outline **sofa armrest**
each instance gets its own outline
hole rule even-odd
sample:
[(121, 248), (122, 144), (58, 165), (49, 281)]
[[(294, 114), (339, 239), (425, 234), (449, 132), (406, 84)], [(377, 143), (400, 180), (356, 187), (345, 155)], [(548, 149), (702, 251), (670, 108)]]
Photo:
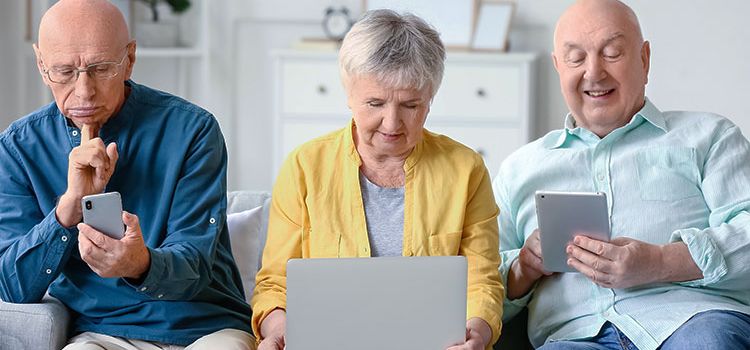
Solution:
[(20, 304), (8, 303), (0, 301), (0, 349), (42, 349), (59, 350), (66, 344), (69, 321), (69, 315), (65, 306), (60, 301), (48, 295), (40, 303), (26, 304)]

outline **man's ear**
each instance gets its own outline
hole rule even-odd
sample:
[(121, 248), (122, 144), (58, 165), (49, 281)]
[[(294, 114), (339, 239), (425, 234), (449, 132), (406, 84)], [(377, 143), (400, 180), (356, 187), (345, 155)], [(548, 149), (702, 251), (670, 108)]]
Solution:
[(641, 56), (644, 74), (645, 74), (644, 81), (644, 85), (648, 83), (648, 76), (650, 68), (650, 45), (649, 41), (644, 41), (644, 42), (641, 49)]
[(38, 71), (42, 78), (45, 85), (49, 85), (49, 83), (47, 80), (47, 76), (44, 71), (44, 67), (42, 63), (41, 54), (37, 44), (32, 44), (32, 47), (34, 51)]
[(136, 40), (131, 40), (128, 44), (127, 48), (128, 62), (124, 75), (124, 80), (129, 80), (131, 77), (133, 69), (136, 59)]
[(551, 51), (551, 56), (554, 68), (559, 74), (558, 64), (555, 53), (554, 54), (554, 50), (552, 53)]

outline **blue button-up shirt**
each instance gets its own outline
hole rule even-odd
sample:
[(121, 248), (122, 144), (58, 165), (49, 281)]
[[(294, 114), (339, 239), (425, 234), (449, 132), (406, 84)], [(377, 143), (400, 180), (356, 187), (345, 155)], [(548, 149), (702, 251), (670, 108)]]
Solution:
[(527, 237), (538, 227), (533, 194), (538, 190), (605, 192), (607, 196), (613, 237), (624, 236), (654, 244), (664, 244), (680, 241), (686, 244), (693, 259), (704, 275), (703, 279), (680, 283), (661, 283), (625, 289), (610, 289), (597, 286), (580, 273), (564, 273), (542, 278), (528, 296), (511, 301), (506, 299), (504, 317), (509, 320), (526, 304), (529, 309), (529, 335), (535, 347), (552, 340), (593, 337), (607, 320), (613, 323), (642, 350), (655, 349), (681, 325), (696, 313), (713, 309), (734, 310), (750, 314), (750, 145), (737, 126), (724, 118), (710, 113), (662, 112), (648, 101), (628, 124), (601, 138), (587, 130), (576, 126), (571, 114), (566, 117), (566, 129), (554, 131), (518, 150), (503, 163), (493, 185), (501, 213), (499, 217), (503, 263), (500, 270), (505, 282), (510, 267)]
[(56, 201), (67, 189), (68, 153), (80, 143), (80, 130), (66, 118), (53, 103), (15, 122), (0, 136), (0, 298), (8, 302), (26, 303), (39, 301), (47, 290), (73, 310), (73, 333), (89, 331), (122, 337), (186, 345), (205, 335), (227, 327), (250, 331), (250, 308), (244, 300), (239, 273), (232, 257), (225, 221), (226, 205), (226, 151), (222, 134), (216, 121), (208, 112), (179, 98), (128, 81), (131, 91), (120, 111), (101, 128), (100, 136), (106, 144), (116, 142), (120, 156), (106, 190), (122, 193), (123, 209), (139, 216), (143, 236), (151, 256), (150, 269), (141, 284), (136, 286), (124, 278), (104, 278), (97, 276), (79, 256), (76, 228), (64, 228), (57, 222), (55, 214)]

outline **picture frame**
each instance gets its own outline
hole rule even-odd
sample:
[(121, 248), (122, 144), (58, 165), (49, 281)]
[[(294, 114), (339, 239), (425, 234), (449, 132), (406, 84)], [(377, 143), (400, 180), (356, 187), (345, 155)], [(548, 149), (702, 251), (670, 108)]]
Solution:
[(363, 10), (367, 11), (384, 8), (391, 9), (400, 13), (412, 13), (418, 16), (436, 28), (439, 33), (444, 45), (449, 49), (470, 49), (474, 32), (474, 24), (477, 0), (364, 0)]
[(478, 4), (476, 8), (476, 19), (471, 48), (478, 51), (495, 51), (504, 52), (508, 50), (509, 46), (508, 39), (512, 20), (515, 13), (516, 2), (511, 0), (478, 0)]

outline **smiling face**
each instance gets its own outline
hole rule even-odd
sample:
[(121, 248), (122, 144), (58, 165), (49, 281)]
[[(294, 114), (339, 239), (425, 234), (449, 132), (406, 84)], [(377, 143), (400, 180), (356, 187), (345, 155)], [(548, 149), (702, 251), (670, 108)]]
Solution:
[(357, 150), (362, 157), (381, 159), (394, 158), (405, 159), (421, 139), (425, 120), (430, 108), (431, 94), (431, 87), (425, 87), (420, 90), (411, 88), (392, 88), (385, 86), (376, 79), (370, 76), (362, 76), (350, 79), (347, 84), (348, 104), (354, 115), (355, 130), (354, 137)]
[[(101, 126), (120, 109), (125, 99), (125, 86), (124, 81), (130, 78), (135, 57), (135, 42), (129, 43), (127, 28), (120, 12), (112, 5), (105, 1), (89, 0), (64, 0), (59, 2), (46, 13), (40, 25), (38, 46), (34, 47), (37, 57), (38, 67), (46, 85), (50, 87), (58, 108), (79, 127), (85, 124), (95, 124)], [(110, 79), (95, 79), (82, 71), (77, 79), (65, 84), (51, 82), (44, 70), (67, 70), (84, 67), (103, 62), (123, 63), (117, 67), (117, 75)]]
[(572, 5), (560, 19), (556, 28), (553, 61), (559, 75), (562, 93), (570, 110), (578, 125), (587, 129), (602, 137), (615, 129), (628, 123), (632, 117), (645, 104), (645, 86), (648, 80), (650, 50), (648, 42), (643, 41), (637, 19), (630, 9), (618, 1), (602, 0), (584, 0)]

